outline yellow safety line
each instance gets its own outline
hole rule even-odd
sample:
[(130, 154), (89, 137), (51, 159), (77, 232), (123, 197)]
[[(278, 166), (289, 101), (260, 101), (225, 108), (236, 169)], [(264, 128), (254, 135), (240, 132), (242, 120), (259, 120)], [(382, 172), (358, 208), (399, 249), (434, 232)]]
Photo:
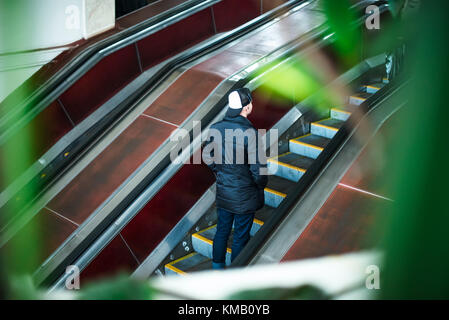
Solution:
[(198, 253), (194, 252), (192, 253), (191, 253), (178, 259), (173, 261), (167, 264), (173, 265), (171, 264), (175, 264), (179, 262), (192, 256), (197, 254)]
[(181, 275), (186, 275), (187, 273), (169, 264), (166, 264), (166, 267), (171, 270)]
[(330, 109), (333, 110), (344, 113), (351, 115), (352, 113), (348, 111), (343, 110), (338, 108), (334, 108)]
[(264, 222), (255, 218), (253, 221), (253, 222), (262, 226), (264, 223)]
[(368, 98), (359, 97), (355, 96), (351, 96), (351, 98), (353, 98), (364, 101)]
[(186, 275), (185, 274), (187, 273), (173, 266), (175, 264), (183, 260), (191, 257), (197, 254), (198, 253), (194, 252), (182, 257), (167, 264), (165, 266), (171, 270), (180, 274)]
[(268, 162), (277, 163), (279, 165), (296, 170), (301, 172), (305, 172), (306, 170), (289, 164), (285, 163), (272, 159), (268, 159)]
[(211, 226), (201, 230), (196, 233), (201, 233), (214, 228), (214, 226), (215, 228), (217, 224), (215, 224)]
[(265, 188), (264, 190), (271, 193), (275, 194), (282, 197), (286, 197), (287, 195), (281, 192), (279, 192), (275, 190), (269, 188)]
[[(336, 131), (340, 130), (337, 128), (336, 128), (322, 124), (321, 124), (318, 122), (313, 122), (312, 125), (314, 125), (330, 129)], [(332, 118), (327, 118), (329, 119), (320, 120), (323, 121), (328, 120)]]
[(319, 147), (314, 145), (299, 141), (293, 139), (291, 140), (290, 141), (297, 144), (303, 145), (314, 148), (321, 151), (325, 148)]
[[(213, 245), (213, 241), (203, 236), (198, 233), (196, 233), (192, 235), (192, 237), (196, 237), (198, 239), (206, 242), (211, 245)], [(229, 248), (227, 248), (227, 251), (228, 253), (232, 253), (232, 250)]]
[(268, 161), (280, 158), (281, 157), (289, 154), (292, 152), (288, 151), (290, 152), (286, 152), (280, 155), (278, 155), (268, 159)]
[(380, 87), (378, 87), (370, 85), (365, 85), (366, 88), (370, 88), (378, 90), (380, 90)]

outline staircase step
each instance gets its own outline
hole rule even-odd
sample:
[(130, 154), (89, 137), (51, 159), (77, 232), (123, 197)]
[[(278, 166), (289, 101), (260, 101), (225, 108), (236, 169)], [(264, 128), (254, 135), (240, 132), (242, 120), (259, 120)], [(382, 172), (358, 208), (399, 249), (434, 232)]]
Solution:
[(385, 83), (373, 83), (375, 84), (365, 85), (364, 88), (366, 92), (366, 93), (373, 94), (377, 92), (379, 90), (385, 86)]
[(358, 105), (362, 104), (363, 102), (371, 96), (372, 95), (366, 92), (360, 92), (362, 93), (357, 93), (350, 96), (349, 99), (349, 104)]
[(289, 180), (276, 176), (269, 176), (268, 184), (264, 191), (265, 191), (265, 204), (272, 207), (277, 208), (291, 190), (295, 187), (295, 183)]
[(196, 252), (194, 252), (187, 255), (169, 263), (165, 265), (165, 275), (184, 275), (190, 272), (211, 269), (212, 263), (211, 259)]
[(293, 139), (289, 140), (289, 148), (291, 152), (307, 157), (311, 158), (316, 159), (318, 156), (328, 143), (330, 139), (315, 135), (311, 134), (309, 134)]
[(330, 118), (319, 121), (311, 123), (311, 133), (315, 135), (321, 136), (327, 138), (332, 139), (344, 123), (344, 121), (339, 120)]
[(296, 182), (299, 180), (312, 163), (313, 159), (290, 152), (286, 153), (273, 158), (268, 159), (267, 165), (270, 172), (271, 173), (277, 176)]
[(382, 81), (384, 84), (388, 84), (389, 82), (388, 78), (384, 77), (382, 80)]

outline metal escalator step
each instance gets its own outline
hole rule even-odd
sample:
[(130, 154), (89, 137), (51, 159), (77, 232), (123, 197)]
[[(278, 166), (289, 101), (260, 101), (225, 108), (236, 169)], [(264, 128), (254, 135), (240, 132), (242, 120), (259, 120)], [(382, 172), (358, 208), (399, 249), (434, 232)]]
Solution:
[(379, 90), (385, 86), (385, 83), (372, 83), (374, 84), (365, 85), (364, 88), (367, 93), (372, 94), (376, 93)]
[(349, 104), (348, 105), (331, 108), (331, 118), (334, 119), (344, 121), (346, 121), (356, 109), (359, 106), (355, 105)]
[(311, 133), (315, 135), (321, 136), (327, 138), (332, 139), (338, 131), (343, 125), (344, 121), (339, 120), (330, 118), (319, 121), (311, 123)]
[(210, 269), (212, 263), (211, 259), (196, 252), (194, 252), (171, 262), (165, 265), (165, 274), (168, 275), (173, 274), (180, 275), (184, 275), (189, 272)]
[(256, 210), (255, 218), (264, 223), (270, 218), (273, 213), (275, 209), (274, 207), (271, 207), (267, 205), (266, 204), (263, 208), (257, 211)]
[[(217, 224), (210, 227), (202, 230), (192, 235), (192, 245), (194, 250), (202, 255), (212, 259), (213, 240), (215, 236), (217, 229)], [(231, 261), (231, 255), (232, 251), (231, 249), (233, 238), (233, 232), (232, 230), (228, 241), (226, 257), (226, 265), (230, 265)], [(251, 236), (255, 234), (260, 228), (264, 223), (256, 218), (255, 217), (252, 228), (250, 232)]]
[(292, 181), (297, 182), (313, 162), (313, 159), (308, 157), (302, 156), (291, 152), (287, 152), (276, 157), (268, 159), (267, 165), (271, 173), (275, 175)]
[(265, 195), (265, 204), (273, 207), (277, 208), (291, 190), (295, 187), (295, 183), (289, 180), (276, 176), (269, 176), (268, 183), (267, 187), (264, 189)]
[[(217, 224), (210, 227), (202, 230), (192, 235), (192, 245), (195, 251), (211, 259), (212, 259), (212, 255), (213, 241), (216, 231)], [(228, 246), (226, 256), (226, 264), (229, 265), (231, 261), (231, 252), (230, 246), (228, 240)]]
[(328, 143), (330, 139), (315, 135), (309, 133), (309, 134), (293, 139), (289, 140), (289, 145), (290, 151), (299, 155), (305, 156), (311, 158), (316, 159), (318, 156)]
[(349, 99), (349, 104), (359, 105), (361, 104), (371, 96), (372, 95), (366, 92), (360, 92), (362, 93), (357, 93), (350, 96)]

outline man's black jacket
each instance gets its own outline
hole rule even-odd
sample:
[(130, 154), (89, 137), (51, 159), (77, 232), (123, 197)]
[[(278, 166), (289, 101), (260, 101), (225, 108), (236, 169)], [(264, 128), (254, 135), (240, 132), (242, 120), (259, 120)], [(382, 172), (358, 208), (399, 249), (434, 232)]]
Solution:
[[(212, 125), (209, 132), (209, 138), (203, 150), (203, 158), (214, 173), (216, 177), (216, 204), (218, 208), (224, 209), (237, 214), (242, 214), (253, 213), (264, 205), (264, 189), (267, 183), (267, 175), (260, 175), (260, 168), (266, 168), (266, 163), (261, 164), (259, 157), (259, 140), (257, 137), (257, 132), (249, 120), (242, 116), (232, 117), (227, 116), (223, 120)], [(239, 154), (243, 156), (239, 158)], [(232, 150), (232, 157), (230, 153)]]

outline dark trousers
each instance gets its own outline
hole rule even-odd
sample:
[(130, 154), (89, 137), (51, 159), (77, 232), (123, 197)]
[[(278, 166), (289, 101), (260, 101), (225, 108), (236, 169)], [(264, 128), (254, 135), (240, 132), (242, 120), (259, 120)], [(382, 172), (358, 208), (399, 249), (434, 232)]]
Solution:
[(250, 239), (250, 232), (254, 218), (254, 213), (248, 214), (235, 214), (224, 209), (218, 208), (218, 218), (217, 229), (213, 243), (213, 269), (220, 269), (225, 267), (225, 262), (228, 239), (232, 229), (233, 223), (234, 221), (234, 226), (231, 261), (235, 259)]

